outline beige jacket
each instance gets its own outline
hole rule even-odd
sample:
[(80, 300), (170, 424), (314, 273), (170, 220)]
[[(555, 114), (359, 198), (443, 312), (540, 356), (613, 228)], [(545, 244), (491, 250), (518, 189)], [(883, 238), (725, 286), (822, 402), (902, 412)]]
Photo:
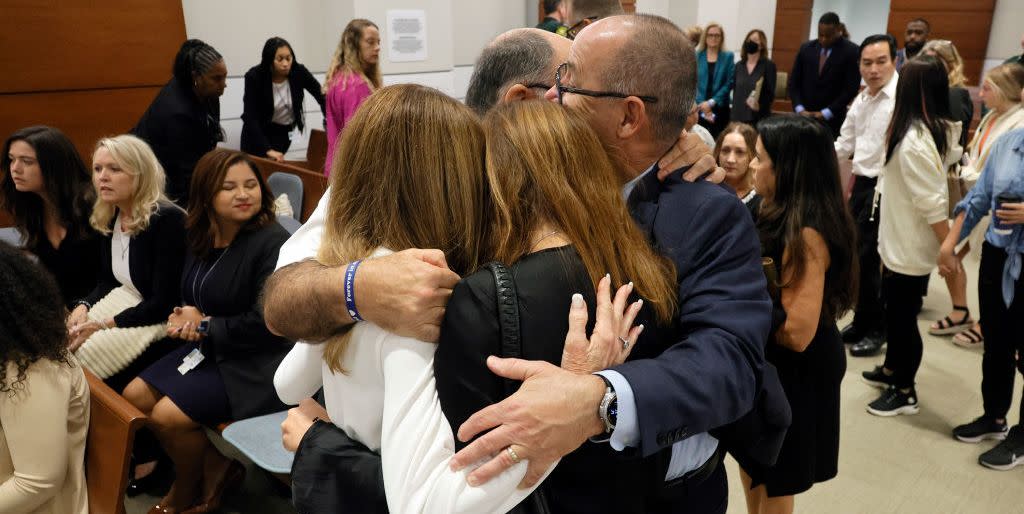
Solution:
[(948, 210), (948, 188), (945, 170), (963, 153), (959, 143), (961, 122), (950, 123), (947, 133), (949, 148), (945, 156), (940, 155), (930, 134), (923, 124), (918, 123), (911, 127), (896, 148), (892, 157), (884, 168), (881, 180), (884, 184), (884, 192), (881, 196), (878, 252), (885, 266), (895, 272), (913, 276), (928, 275), (936, 265), (940, 244), (931, 227), (934, 223), (947, 220)]
[[(73, 367), (46, 359), (41, 359), (28, 367), (24, 382), (15, 386), (16, 394), (0, 393), (0, 514), (87, 514), (88, 510), (84, 463), (84, 457), (89, 420), (89, 389), (81, 366), (75, 360)], [(7, 383), (12, 382), (18, 373), (14, 363), (7, 363)]]

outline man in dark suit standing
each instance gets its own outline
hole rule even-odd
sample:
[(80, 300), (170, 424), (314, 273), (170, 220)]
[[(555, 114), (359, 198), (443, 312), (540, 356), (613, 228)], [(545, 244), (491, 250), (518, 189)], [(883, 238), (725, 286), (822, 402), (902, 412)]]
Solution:
[(796, 113), (820, 120), (829, 126), (834, 137), (838, 136), (846, 116), (847, 108), (859, 91), (860, 79), (858, 63), (859, 47), (841, 36), (839, 16), (829, 11), (820, 18), (818, 28), (818, 38), (804, 43), (799, 50), (789, 77), (788, 92)]

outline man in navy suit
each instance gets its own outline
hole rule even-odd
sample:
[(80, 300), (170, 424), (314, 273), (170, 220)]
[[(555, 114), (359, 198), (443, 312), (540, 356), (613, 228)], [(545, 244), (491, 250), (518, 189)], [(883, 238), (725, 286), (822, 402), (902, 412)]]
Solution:
[[(451, 463), (458, 468), (495, 455), (492, 461), (471, 473), (469, 483), (482, 483), (514, 463), (506, 448), (514, 445), (516, 457), (531, 460), (526, 482), (536, 481), (550, 463), (579, 446), (588, 437), (608, 437), (613, 448), (648, 455), (672, 446), (672, 458), (665, 480), (685, 483), (677, 492), (684, 495), (690, 511), (704, 513), (726, 512), (727, 488), (718, 440), (707, 432), (733, 422), (752, 410), (766, 376), (764, 349), (773, 311), (761, 265), (759, 240), (747, 210), (731, 191), (706, 182), (688, 183), (672, 172), (660, 183), (657, 162), (672, 146), (695, 99), (695, 58), (690, 43), (673, 23), (652, 15), (606, 17), (580, 32), (547, 97), (589, 114), (602, 141), (621, 150), (621, 163), (634, 216), (656, 245), (677, 266), (679, 340), (663, 348), (657, 358), (633, 360), (594, 375), (574, 374), (548, 363), (492, 358), (489, 367), (503, 377), (524, 381), (519, 391), (504, 401), (478, 412), (459, 428), (458, 437), (465, 442), (484, 430), (495, 428), (459, 452)], [(789, 406), (775, 404), (784, 431)]]
[(788, 81), (788, 92), (796, 113), (820, 120), (829, 126), (835, 139), (839, 133), (846, 116), (847, 108), (859, 91), (860, 82), (859, 65), (859, 46), (841, 36), (839, 16), (829, 11), (820, 18), (818, 28), (818, 38), (804, 43), (797, 54)]

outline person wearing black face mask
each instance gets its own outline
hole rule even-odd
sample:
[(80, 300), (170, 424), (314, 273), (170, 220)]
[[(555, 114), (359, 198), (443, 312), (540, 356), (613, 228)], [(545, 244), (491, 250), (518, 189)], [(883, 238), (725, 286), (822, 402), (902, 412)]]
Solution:
[(747, 34), (742, 47), (740, 60), (735, 69), (735, 88), (733, 97), (732, 120), (747, 123), (753, 125), (770, 114), (775, 95), (777, 71), (776, 65), (769, 59), (766, 45), (767, 39), (765, 33), (759, 29), (754, 29)]

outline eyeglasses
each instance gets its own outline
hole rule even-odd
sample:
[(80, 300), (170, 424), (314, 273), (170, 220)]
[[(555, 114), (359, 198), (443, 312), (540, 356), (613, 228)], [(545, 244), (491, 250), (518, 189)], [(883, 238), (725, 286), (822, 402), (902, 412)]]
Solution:
[(528, 89), (532, 89), (537, 88), (545, 90), (545, 91), (549, 90), (553, 87), (551, 84), (541, 83), (532, 83), (524, 84), (522, 85)]
[(658, 101), (657, 97), (651, 96), (627, 94), (618, 92), (596, 91), (578, 88), (569, 86), (565, 86), (561, 83), (563, 71), (567, 69), (568, 63), (563, 63), (556, 69), (555, 84), (559, 104), (563, 104), (563, 98), (565, 93), (569, 93), (598, 98), (603, 97), (626, 98), (635, 97), (645, 102), (654, 103)]
[(716, 33), (707, 33), (706, 36), (706, 38), (721, 38), (722, 36), (722, 34)]

